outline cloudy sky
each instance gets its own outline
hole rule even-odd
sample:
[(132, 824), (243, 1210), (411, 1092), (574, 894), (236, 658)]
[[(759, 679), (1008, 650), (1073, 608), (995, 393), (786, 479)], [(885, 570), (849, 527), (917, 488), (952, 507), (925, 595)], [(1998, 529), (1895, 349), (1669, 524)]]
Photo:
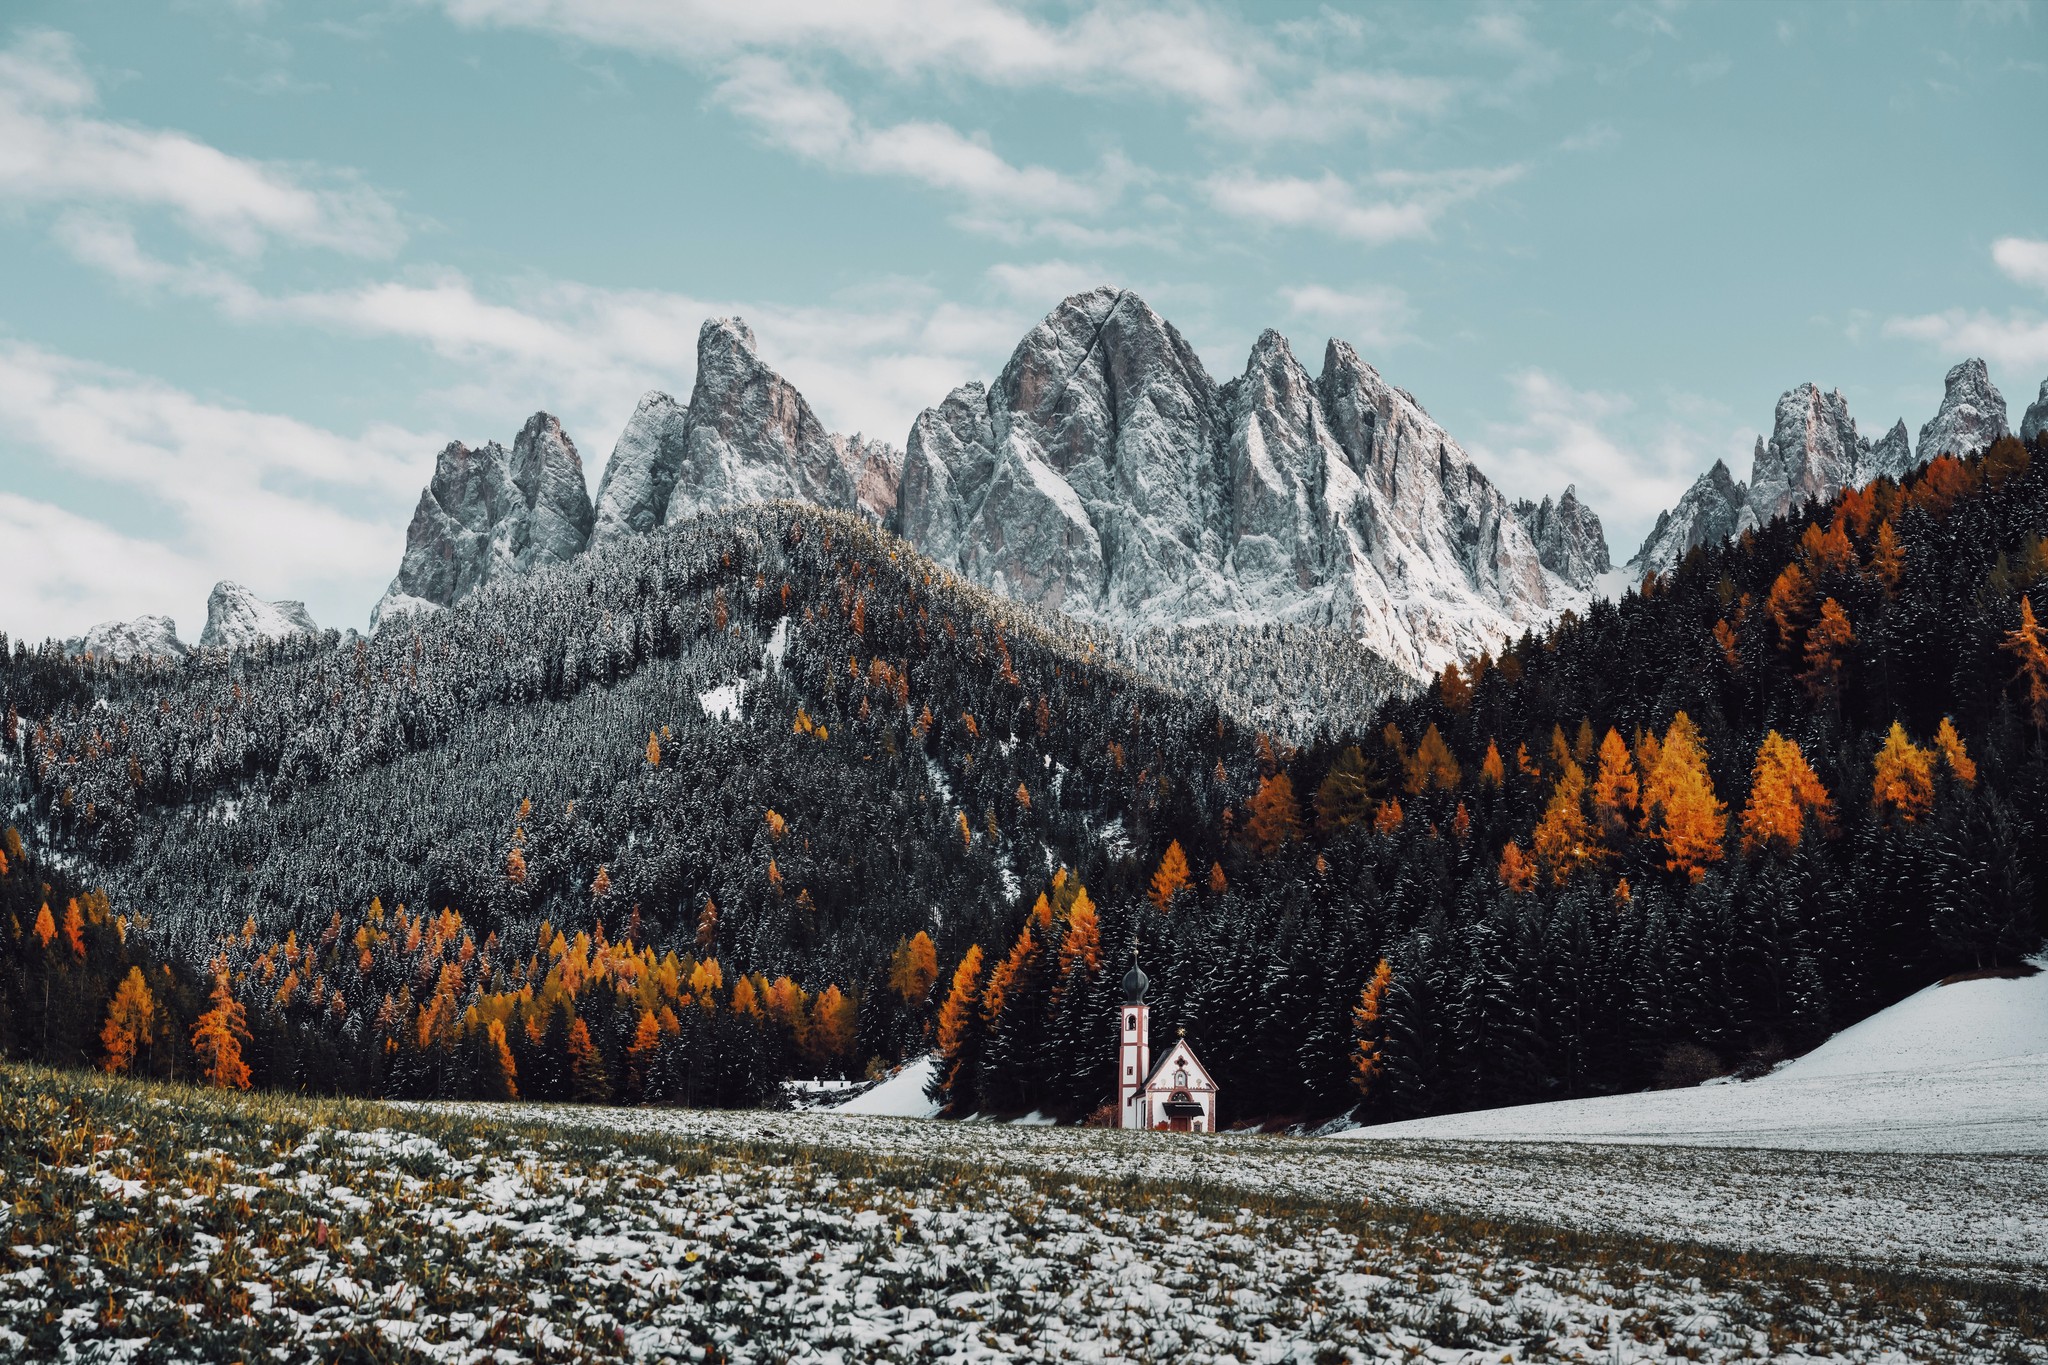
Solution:
[(191, 0), (160, 6), (14, 0), (0, 19), (0, 256), (0, 630), (32, 639), (158, 610), (195, 638), (216, 578), (306, 600), (322, 625), (360, 626), (397, 564), (411, 507), (445, 440), (508, 439), (537, 407), (564, 417), (593, 485), (633, 400), (651, 386), (687, 395), (699, 321), (737, 311), (830, 426), (902, 440), (915, 413), (964, 379), (991, 377), (1025, 329), (1071, 290), (1106, 281), (1138, 289), (1226, 378), (1265, 326), (1280, 328), (1314, 369), (1327, 336), (1343, 336), (1430, 410), (1512, 494), (1538, 495), (1576, 481), (1625, 558), (1659, 510), (1717, 455), (1740, 474), (1780, 391), (1807, 379), (1844, 390), (1866, 433), (1931, 416), (1950, 363), (1980, 353), (2018, 415), (2048, 373), (2048, 218), (2038, 112), (2048, 65), (2048, 6), (2009, 3), (1768, 7), (1638, 3), (1414, 9), (1188, 3), (1022, 6), (987, 0), (410, 0), (356, 6)]

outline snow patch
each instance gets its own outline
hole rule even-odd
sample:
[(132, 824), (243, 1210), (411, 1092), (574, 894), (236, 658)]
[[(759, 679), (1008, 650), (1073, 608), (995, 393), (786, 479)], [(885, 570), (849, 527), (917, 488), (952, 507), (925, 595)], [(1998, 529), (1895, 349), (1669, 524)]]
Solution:
[(740, 719), (746, 683), (743, 678), (700, 693), (698, 699), (706, 714), (711, 719), (735, 722)]
[(942, 1106), (926, 1097), (926, 1090), (937, 1076), (937, 1059), (930, 1054), (905, 1064), (880, 1084), (862, 1093), (834, 1110), (840, 1114), (925, 1119), (937, 1118)]

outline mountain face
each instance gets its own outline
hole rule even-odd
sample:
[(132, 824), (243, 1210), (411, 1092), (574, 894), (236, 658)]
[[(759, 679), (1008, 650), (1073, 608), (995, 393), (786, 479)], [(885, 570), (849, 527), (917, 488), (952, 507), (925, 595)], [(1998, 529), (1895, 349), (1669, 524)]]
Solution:
[(602, 543), (620, 536), (645, 533), (662, 524), (681, 469), (689, 410), (666, 393), (654, 391), (644, 396), (618, 438), (600, 483), (596, 499), (592, 543)]
[(422, 494), (407, 532), (407, 547), (397, 575), (372, 615), (372, 631), (393, 614), (451, 606), (483, 583), (574, 558), (589, 545), (595, 517), (577, 450), (554, 416), (539, 411), (524, 425), (509, 453), (495, 441), (475, 449), (453, 441), (438, 454), (433, 480)]
[(2041, 432), (2048, 429), (2048, 380), (2044, 380), (2037, 400), (2028, 407), (2022, 421), (2019, 434), (2022, 441), (2030, 445)]
[(265, 601), (242, 585), (223, 580), (214, 586), (208, 600), (208, 620), (198, 643), (205, 648), (243, 649), (268, 640), (282, 640), (298, 635), (316, 635), (320, 630), (302, 602), (294, 600)]
[(918, 417), (907, 444), (898, 519), (903, 535), (940, 563), (997, 590), (1121, 632), (1165, 625), (1283, 622), (1344, 629), (1412, 673), (1428, 672), (1556, 614), (1572, 595), (1568, 583), (1546, 571), (1516, 512), (1410, 395), (1388, 384), (1341, 341), (1330, 343), (1319, 378), (1308, 375), (1277, 331), (1261, 336), (1241, 376), (1219, 388), (1181, 335), (1132, 293), (1101, 288), (1069, 299), (1025, 337), (991, 389), (970, 383)]
[(94, 659), (126, 662), (147, 658), (179, 658), (188, 654), (188, 647), (178, 638), (175, 620), (165, 615), (144, 615), (129, 621), (109, 621), (93, 626), (83, 637), (67, 642), (66, 652), (72, 656), (89, 655)]
[(1953, 367), (1946, 376), (1944, 398), (1935, 416), (1921, 428), (1915, 458), (1923, 464), (1943, 453), (1967, 456), (1979, 453), (2008, 431), (2005, 399), (1990, 381), (1984, 360), (1971, 358)]
[(1514, 505), (1516, 514), (1528, 531), (1544, 567), (1579, 590), (1591, 591), (1596, 578), (1612, 569), (1608, 547), (1599, 518), (1577, 498), (1575, 486), (1569, 486), (1555, 503), (1547, 496), (1539, 504), (1519, 499)]
[[(1387, 383), (1345, 343), (1330, 343), (1319, 376), (1309, 376), (1277, 331), (1261, 336), (1241, 376), (1219, 386), (1182, 335), (1133, 293), (1104, 287), (1068, 298), (1023, 339), (992, 386), (968, 383), (916, 419), (903, 452), (882, 441), (827, 432), (798, 391), (759, 358), (753, 333), (741, 318), (709, 319), (699, 332), (696, 382), (686, 406), (660, 391), (646, 395), (619, 437), (589, 512), (579, 502), (581, 469), (554, 419), (537, 415), (509, 458), (497, 445), (445, 449), (412, 521), (404, 563), (371, 623), (459, 601), (481, 583), (709, 511), (784, 499), (867, 515), (969, 581), (1117, 632), (1284, 624), (1345, 632), (1410, 675), (1423, 675), (1580, 604), (1608, 555), (1599, 520), (1570, 493), (1543, 513), (1547, 550), (1539, 550), (1525, 520), (1408, 393)], [(543, 499), (515, 475), (527, 448), (557, 450)]]
[(1748, 485), (1734, 479), (1724, 460), (1719, 460), (1691, 486), (1674, 507), (1661, 513), (1655, 527), (1628, 566), (1635, 573), (1664, 572), (1679, 562), (1696, 546), (1715, 543), (1757, 523), (1748, 501)]
[[(1664, 513), (1628, 566), (1635, 575), (1668, 571), (1696, 545), (1767, 523), (1843, 486), (1858, 487), (1879, 477), (1901, 478), (1942, 452), (1974, 456), (2007, 431), (2005, 404), (1979, 358), (1957, 364), (1947, 373), (1944, 399), (1934, 417), (1922, 427), (1917, 450), (1910, 442), (1903, 418), (1874, 443), (1860, 436), (1840, 390), (1825, 394), (1814, 383), (1801, 384), (1778, 399), (1771, 438), (1757, 437), (1749, 482), (1737, 482), (1721, 462), (1695, 482), (1675, 507)], [(2044, 403), (2048, 403), (2048, 383), (2043, 383)], [(2048, 424), (2048, 405), (2041, 414)]]

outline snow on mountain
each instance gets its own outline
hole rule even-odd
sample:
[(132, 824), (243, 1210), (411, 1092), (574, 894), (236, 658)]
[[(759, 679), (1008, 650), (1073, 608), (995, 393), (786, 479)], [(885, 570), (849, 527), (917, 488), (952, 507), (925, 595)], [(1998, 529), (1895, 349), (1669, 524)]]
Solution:
[(595, 503), (595, 520), (591, 540), (594, 545), (621, 535), (643, 534), (662, 524), (682, 465), (688, 410), (667, 393), (653, 390), (643, 397), (616, 442), (599, 485)]
[(175, 620), (165, 615), (144, 615), (129, 621), (109, 621), (94, 625), (84, 636), (66, 641), (66, 653), (75, 656), (87, 655), (99, 660), (130, 661), (147, 658), (175, 658), (184, 656), (189, 648), (178, 638)]
[(1408, 393), (1388, 384), (1344, 342), (1329, 343), (1320, 377), (1310, 377), (1277, 331), (1260, 336), (1240, 377), (1219, 388), (1181, 335), (1131, 292), (1102, 287), (1066, 300), (1023, 339), (992, 388), (967, 384), (918, 418), (907, 445), (898, 524), (909, 540), (970, 580), (1119, 632), (1165, 625), (1285, 622), (1343, 629), (1411, 673), (1423, 674), (1552, 618), (1584, 595), (1546, 568), (1514, 508)]
[[(1945, 395), (1937, 413), (1922, 428), (1917, 449), (1911, 445), (1903, 418), (1874, 443), (1860, 435), (1839, 389), (1825, 394), (1813, 383), (1803, 383), (1779, 397), (1770, 438), (1757, 437), (1749, 482), (1738, 482), (1719, 460), (1664, 514), (1629, 563), (1630, 581), (1674, 567), (1693, 547), (1757, 527), (1844, 487), (1859, 487), (1879, 477), (1900, 478), (1942, 452), (1974, 456), (2007, 431), (2006, 408), (1981, 359), (1969, 359), (1952, 368), (1946, 376)], [(2048, 426), (2048, 384), (2044, 382), (2040, 421)]]
[(617, 441), (592, 506), (582, 495), (581, 463), (555, 420), (538, 413), (513, 447), (445, 448), (412, 520), (404, 563), (372, 620), (455, 603), (481, 583), (704, 511), (781, 498), (866, 513), (967, 579), (1119, 633), (1168, 626), (1293, 625), (1340, 631), (1418, 678), (1580, 605), (1609, 560), (1599, 520), (1575, 494), (1518, 512), (1420, 405), (1340, 342), (1329, 343), (1320, 376), (1309, 376), (1278, 332), (1261, 335), (1241, 376), (1218, 386), (1184, 337), (1132, 292), (1102, 287), (1067, 299), (1024, 337), (992, 387), (968, 383), (916, 419), (903, 452), (881, 441), (827, 432), (799, 392), (762, 361), (743, 319), (709, 319), (699, 332), (697, 378), (687, 406), (658, 391), (645, 396)]
[(1973, 358), (1959, 363), (1946, 374), (1944, 398), (1935, 416), (1921, 428), (1915, 455), (1921, 465), (1943, 453), (1965, 456), (1976, 455), (2008, 431), (2006, 402), (1989, 378), (1985, 361)]
[(407, 547), (398, 573), (372, 615), (372, 632), (391, 614), (453, 605), (480, 584), (572, 558), (588, 546), (595, 518), (578, 452), (556, 418), (537, 411), (518, 434), (510, 452), (495, 441), (474, 449), (453, 441), (439, 453), (432, 481), (422, 493), (407, 532)]
[(1808, 1054), (1754, 1081), (1487, 1110), (1357, 1129), (1343, 1136), (1362, 1139), (1597, 1142), (1901, 1152), (2048, 1152), (2048, 971), (2020, 979), (1988, 978), (1934, 985), (1845, 1030)]
[(1516, 512), (1535, 545), (1543, 566), (1581, 591), (1592, 589), (1599, 578), (1612, 570), (1609, 549), (1599, 517), (1577, 498), (1575, 485), (1568, 485), (1561, 497), (1554, 502), (1546, 495), (1540, 504), (1524, 499), (1513, 504)]
[(2026, 409), (2019, 431), (2020, 440), (2030, 445), (2043, 430), (2048, 430), (2048, 379), (2043, 380), (2037, 400)]
[(242, 585), (224, 580), (216, 584), (209, 595), (207, 623), (198, 643), (205, 648), (244, 648), (266, 640), (282, 640), (298, 635), (317, 635), (320, 630), (300, 600), (266, 601)]

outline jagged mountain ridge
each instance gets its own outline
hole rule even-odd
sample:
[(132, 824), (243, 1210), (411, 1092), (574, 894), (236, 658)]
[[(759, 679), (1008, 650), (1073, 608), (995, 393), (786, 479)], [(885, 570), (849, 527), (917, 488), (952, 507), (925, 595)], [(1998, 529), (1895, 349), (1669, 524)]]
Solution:
[[(1845, 487), (1859, 487), (1883, 476), (1896, 480), (1941, 454), (1975, 455), (2008, 431), (2005, 400), (1990, 380), (1984, 360), (1972, 358), (1953, 366), (1945, 376), (1944, 397), (1935, 415), (1922, 426), (1916, 447), (1902, 418), (1875, 442), (1861, 436), (1840, 389), (1825, 394), (1810, 381), (1784, 393), (1777, 403), (1771, 437), (1757, 436), (1749, 482), (1736, 481), (1724, 462), (1717, 460), (1659, 520), (1627, 566), (1634, 577), (1669, 570), (1695, 547), (1757, 528)], [(2043, 384), (2042, 421), (2048, 424), (2048, 381)]]
[[(965, 579), (1118, 634), (1164, 627), (1237, 629), (1277, 623), (1344, 632), (1413, 678), (1546, 622), (1584, 597), (1607, 552), (1598, 519), (1577, 503), (1548, 527), (1542, 550), (1520, 514), (1411, 395), (1387, 382), (1342, 341), (1327, 346), (1321, 376), (1310, 377), (1277, 331), (1261, 335), (1242, 375), (1219, 386), (1180, 333), (1131, 292), (1102, 287), (1067, 299), (1022, 340), (992, 386), (969, 382), (915, 420), (905, 447), (827, 432), (798, 391), (759, 359), (753, 334), (741, 319), (711, 319), (700, 329), (696, 386), (687, 405), (657, 391), (644, 398), (619, 438), (599, 486), (586, 545), (644, 532), (689, 514), (784, 497), (866, 514)], [(409, 531), (405, 565), (377, 615), (452, 602), (507, 570), (495, 527), (522, 518), (513, 499), (470, 498), (453, 517), (432, 514), (439, 486), (461, 482), (453, 466), (478, 455), (451, 445)]]

